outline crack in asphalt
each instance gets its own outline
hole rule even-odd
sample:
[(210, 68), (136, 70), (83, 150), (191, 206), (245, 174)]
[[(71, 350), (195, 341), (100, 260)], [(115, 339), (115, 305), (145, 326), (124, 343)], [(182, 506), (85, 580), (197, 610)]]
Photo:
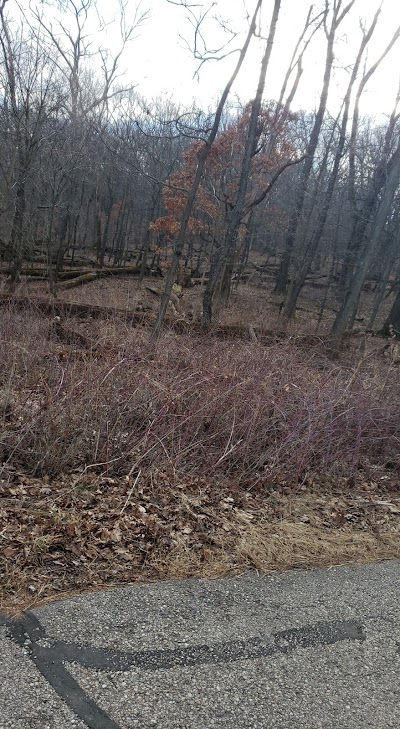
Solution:
[(65, 663), (77, 663), (86, 668), (101, 671), (124, 672), (136, 667), (142, 670), (151, 671), (208, 664), (219, 664), (289, 653), (298, 648), (308, 648), (338, 643), (344, 640), (365, 641), (363, 627), (354, 620), (343, 621), (321, 622), (308, 626), (279, 631), (264, 637), (255, 636), (245, 640), (233, 640), (207, 645), (195, 645), (178, 648), (129, 652), (84, 646), (50, 638), (34, 613), (28, 612), (20, 619), (13, 619), (0, 615), (0, 625), (5, 625), (9, 637), (26, 651), (38, 670), (72, 711), (91, 729), (121, 729), (85, 692), (65, 667)]

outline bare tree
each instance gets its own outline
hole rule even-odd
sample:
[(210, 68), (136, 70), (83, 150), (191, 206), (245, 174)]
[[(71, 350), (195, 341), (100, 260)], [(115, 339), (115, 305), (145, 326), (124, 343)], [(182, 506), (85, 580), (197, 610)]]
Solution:
[(10, 22), (5, 14), (5, 1), (0, 8), (0, 51), (2, 55), (5, 91), (8, 110), (8, 126), (9, 148), (12, 152), (9, 161), (8, 185), (13, 212), (8, 240), (5, 247), (5, 254), (10, 266), (10, 285), (13, 290), (18, 282), (23, 260), (25, 214), (26, 208), (26, 191), (29, 175), (38, 152), (44, 126), (55, 105), (52, 68), (47, 69), (46, 60), (38, 38), (29, 31), (13, 35)]
[(334, 58), (334, 46), (338, 28), (353, 6), (356, 0), (351, 0), (345, 6), (342, 0), (333, 0), (332, 15), (329, 26), (329, 1), (325, 0), (324, 28), (327, 40), (327, 49), (323, 82), (319, 105), (306, 151), (306, 157), (303, 167), (298, 191), (289, 225), (286, 241), (285, 248), (277, 276), (275, 290), (279, 293), (285, 293), (287, 288), (289, 269), (298, 228), (303, 209), (308, 182), (312, 171), (313, 162), (323, 121), (325, 114)]
[(379, 205), (370, 235), (362, 253), (357, 262), (350, 288), (332, 327), (332, 334), (339, 339), (353, 324), (357, 311), (363, 284), (377, 248), (397, 189), (400, 183), (400, 137), (398, 144), (387, 165), (387, 176), (381, 193)]
[[(124, 94), (134, 86), (130, 85), (126, 87), (115, 84), (120, 76), (120, 63), (127, 46), (135, 37), (138, 30), (143, 24), (148, 15), (148, 11), (140, 12), (138, 4), (132, 18), (128, 20), (126, 13), (127, 3), (119, 2), (119, 17), (120, 47), (113, 53), (99, 44), (93, 45), (95, 36), (100, 37), (101, 31), (105, 29), (105, 23), (100, 18), (96, 0), (63, 0), (57, 4), (62, 15), (53, 19), (42, 9), (36, 8), (33, 12), (33, 16), (42, 33), (42, 38), (49, 57), (59, 69), (67, 85), (68, 91), (64, 100), (65, 109), (74, 124), (94, 111), (106, 112), (111, 100)], [(93, 77), (90, 71), (94, 63), (101, 69), (101, 77)], [(54, 3), (49, 0), (43, 0), (42, 4), (51, 7)], [(93, 16), (98, 18), (98, 28), (93, 28)]]
[[(272, 51), (281, 4), (281, 0), (275, 0), (273, 10), (268, 37), (262, 61), (256, 94), (251, 106), (251, 111), (242, 163), (240, 178), (235, 203), (228, 214), (227, 225), (223, 243), (218, 252), (218, 256), (211, 270), (203, 299), (203, 320), (206, 327), (211, 323), (212, 315), (212, 301), (216, 286), (226, 258), (235, 247), (238, 228), (243, 216), (246, 195), (250, 173), (252, 160), (256, 152), (258, 139), (257, 127), (261, 109), (267, 71)], [(228, 274), (230, 282), (230, 270)]]
[[(299, 163), (304, 157), (286, 162), (276, 174), (261, 193), (257, 194), (251, 201), (244, 201), (249, 182), (251, 161), (260, 149), (257, 134), (258, 122), (254, 123), (255, 115), (260, 115), (262, 95), (265, 87), (265, 78), (273, 45), (279, 9), (275, 3), (269, 34), (261, 67), (257, 94), (252, 107), (252, 111), (236, 200), (228, 214), (224, 242), (215, 250), (213, 264), (203, 300), (203, 320), (206, 325), (210, 325), (212, 314), (212, 300), (217, 288), (218, 281), (222, 274), (220, 289), (220, 301), (226, 305), (229, 301), (236, 249), (236, 240), (240, 223), (247, 218), (253, 209), (265, 199), (282, 173), (288, 166)], [(278, 101), (275, 108), (274, 121), (271, 126), (271, 131), (265, 152), (267, 156), (271, 156), (279, 135), (279, 129), (289, 117), (290, 107), (298, 87), (302, 72), (302, 61), (310, 41), (321, 23), (320, 16), (312, 17), (313, 5), (308, 12), (304, 27), (296, 44), (287, 69)], [(291, 75), (297, 69), (291, 88), (285, 101), (284, 100)], [(248, 158), (248, 149), (252, 149), (250, 158)], [(253, 133), (255, 137), (251, 140)]]
[(398, 116), (397, 108), (400, 101), (400, 86), (395, 106), (391, 116), (380, 161), (377, 166), (374, 176), (374, 185), (370, 187), (368, 193), (361, 206), (357, 206), (356, 193), (356, 167), (357, 137), (359, 130), (360, 113), (359, 108), (360, 100), (368, 82), (397, 41), (400, 36), (400, 26), (395, 31), (390, 41), (379, 58), (365, 71), (360, 81), (355, 100), (349, 148), (349, 162), (348, 195), (352, 217), (352, 225), (348, 243), (348, 247), (341, 273), (340, 287), (345, 294), (348, 290), (355, 263), (359, 253), (367, 223), (377, 203), (379, 191), (385, 180), (385, 168), (394, 129)]
[(245, 42), (240, 52), (236, 66), (221, 96), (215, 115), (211, 130), (199, 154), (196, 171), (191, 188), (188, 192), (187, 201), (183, 212), (179, 231), (175, 242), (172, 260), (160, 306), (160, 308), (152, 334), (152, 339), (158, 339), (167, 309), (180, 260), (183, 252), (188, 224), (205, 166), (206, 161), (218, 131), (223, 110), (233, 84), (242, 66), (256, 28), (257, 19), (262, 6), (262, 0), (257, 0), (256, 6), (250, 24)]
[(343, 104), (343, 112), (340, 127), (339, 138), (335, 153), (333, 165), (329, 178), (323, 201), (313, 233), (304, 250), (298, 250), (297, 254), (301, 261), (299, 266), (293, 275), (283, 308), (283, 314), (288, 318), (293, 315), (299, 295), (310, 269), (313, 258), (322, 238), (342, 158), (344, 153), (350, 104), (353, 87), (357, 77), (364, 53), (376, 27), (380, 12), (379, 7), (368, 30), (362, 29), (362, 38), (352, 71)]
[[(140, 12), (138, 5), (130, 22), (126, 15), (126, 4), (119, 2), (119, 11), (120, 47), (113, 53), (99, 45), (93, 46), (94, 30), (90, 29), (92, 16), (96, 16), (99, 21), (97, 34), (105, 27), (98, 12), (96, 0), (63, 0), (56, 5), (61, 14), (53, 18), (41, 9), (35, 8), (33, 15), (46, 53), (60, 73), (66, 87), (63, 99), (63, 109), (67, 116), (70, 126), (70, 139), (74, 152), (79, 148), (85, 151), (91, 132), (91, 122), (98, 129), (110, 113), (110, 104), (115, 102), (132, 89), (131, 85), (125, 87), (118, 84), (120, 72), (119, 67), (124, 52), (147, 17), (147, 12)], [(65, 188), (63, 205), (58, 208), (60, 213), (58, 221), (56, 240), (50, 244), (54, 250), (57, 263), (54, 271), (49, 268), (50, 281), (56, 280), (67, 248), (67, 232), (71, 227), (73, 213), (75, 188), (80, 184), (72, 169), (69, 175), (69, 185)], [(101, 231), (97, 221), (96, 231), (98, 259), (100, 263), (104, 263), (104, 255), (110, 218), (114, 201), (110, 193), (106, 205), (106, 227)], [(94, 75), (90, 70), (95, 62), (101, 71), (99, 76)], [(49, 263), (54, 258), (54, 252), (49, 250)], [(54, 5), (50, 0), (44, 0), (48, 6)]]

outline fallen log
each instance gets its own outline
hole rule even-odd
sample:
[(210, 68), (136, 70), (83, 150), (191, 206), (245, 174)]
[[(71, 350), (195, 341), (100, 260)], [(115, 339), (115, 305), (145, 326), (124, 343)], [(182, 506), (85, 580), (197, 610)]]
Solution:
[[(41, 268), (34, 267), (30, 268), (23, 268), (20, 275), (35, 278), (48, 279), (48, 270), (44, 267)], [(58, 280), (65, 280), (73, 278), (93, 271), (93, 269), (73, 269), (60, 272), (58, 275)], [(6, 276), (10, 274), (10, 269), (0, 269), (0, 273)]]
[(46, 315), (63, 317), (92, 318), (102, 318), (106, 319), (115, 317), (119, 317), (134, 324), (151, 324), (152, 321), (149, 316), (145, 315), (143, 310), (143, 306), (139, 306), (134, 309), (122, 309), (104, 306), (71, 302), (34, 297), (13, 297), (5, 294), (0, 296), (0, 306), (5, 306), (9, 305), (19, 309), (29, 309), (38, 311)]
[(75, 287), (88, 283), (97, 279), (101, 275), (97, 272), (90, 272), (62, 281), (57, 284), (58, 288), (67, 289)]
[(49, 329), (49, 338), (55, 339), (59, 342), (81, 348), (90, 348), (95, 346), (95, 342), (94, 342), (80, 332), (70, 327), (66, 327), (61, 321), (61, 317), (56, 316), (51, 323)]
[[(140, 266), (127, 266), (125, 267), (112, 267), (95, 269), (91, 268), (82, 269), (82, 268), (66, 270), (59, 272), (58, 279), (62, 281), (75, 278), (89, 274), (95, 274), (100, 277), (112, 276), (135, 275), (140, 275)], [(21, 275), (28, 276), (47, 276), (48, 274), (46, 268), (23, 268), (21, 271)], [(162, 276), (161, 272), (157, 269), (146, 268), (145, 275), (150, 276)], [(0, 274), (7, 275), (11, 273), (10, 269), (0, 269)]]
[[(84, 283), (83, 277), (88, 276), (102, 277), (122, 275), (139, 275), (140, 271), (140, 268), (136, 266), (122, 268), (118, 267), (91, 269), (78, 269), (63, 271), (58, 274), (58, 278), (61, 282), (72, 279), (82, 278), (82, 283)], [(90, 281), (89, 277), (86, 281)]]
[[(106, 319), (117, 317), (134, 325), (151, 327), (155, 322), (155, 315), (151, 313), (146, 313), (146, 308), (139, 302), (135, 309), (130, 310), (104, 306), (61, 301), (35, 297), (13, 297), (4, 293), (0, 298), (0, 306), (10, 305), (20, 309), (30, 309), (39, 311), (45, 315), (84, 318), (101, 318)], [(175, 333), (181, 334), (202, 335), (230, 340), (235, 339), (254, 340), (254, 335), (260, 344), (267, 346), (290, 339), (294, 343), (305, 346), (312, 347), (335, 344), (337, 339), (329, 334), (302, 334), (294, 335), (284, 331), (276, 331), (259, 326), (251, 325), (251, 332), (248, 326), (237, 324), (216, 324), (206, 330), (200, 321), (189, 321), (183, 318), (175, 319), (175, 317), (167, 321)], [(345, 339), (348, 340), (357, 335), (367, 333), (362, 330), (353, 330), (345, 333)]]

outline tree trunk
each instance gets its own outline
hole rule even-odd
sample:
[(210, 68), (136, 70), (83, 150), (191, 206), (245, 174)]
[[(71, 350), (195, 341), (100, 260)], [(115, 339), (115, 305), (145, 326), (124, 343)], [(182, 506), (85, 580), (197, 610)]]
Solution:
[(388, 170), (390, 169), (386, 184), (382, 192), (381, 199), (370, 239), (355, 271), (352, 281), (351, 286), (333, 325), (332, 334), (339, 338), (343, 336), (347, 330), (353, 325), (356, 314), (363, 285), (375, 252), (379, 244), (379, 240), (385, 225), (395, 193), (400, 181), (400, 138), (398, 145), (388, 165)]
[(324, 196), (322, 208), (318, 216), (316, 227), (307, 248), (306, 254), (297, 274), (293, 275), (286, 300), (283, 309), (283, 314), (288, 318), (292, 317), (295, 310), (298, 297), (308, 274), (315, 254), (321, 241), (331, 203), (340, 165), (343, 155), (346, 139), (346, 133), (349, 115), (350, 102), (353, 88), (365, 49), (375, 29), (380, 10), (378, 10), (367, 33), (364, 33), (351, 75), (345, 97), (343, 113), (338, 144), (336, 149), (333, 167), (329, 177), (328, 185)]
[(379, 335), (384, 336), (400, 338), (400, 287), (399, 287), (394, 301), (392, 307), (386, 320), (382, 328), (378, 333)]
[(104, 227), (102, 233), (100, 243), (100, 250), (98, 258), (98, 262), (100, 267), (104, 267), (104, 262), (107, 244), (108, 238), (108, 232), (110, 224), (112, 211), (113, 202), (111, 199), (109, 202), (108, 208), (106, 212), (106, 219)]
[(243, 64), (252, 37), (255, 33), (257, 18), (262, 5), (262, 0), (257, 0), (255, 11), (252, 18), (246, 40), (239, 56), (235, 69), (224, 90), (217, 108), (211, 131), (199, 155), (195, 176), (189, 192), (181, 220), (180, 229), (175, 242), (171, 266), (168, 275), (164, 292), (161, 299), (160, 309), (151, 336), (153, 340), (158, 339), (166, 312), (185, 242), (188, 225), (196, 196), (204, 170), (207, 158), (218, 131), (224, 107), (232, 86)]
[(23, 255), (22, 247), (23, 245), (23, 228), (26, 204), (25, 185), (25, 174), (21, 171), (16, 193), (14, 214), (10, 239), (10, 287), (13, 292), (19, 281), (20, 273), (22, 267)]
[(358, 259), (362, 253), (363, 244), (365, 240), (366, 232), (374, 217), (378, 204), (380, 193), (385, 184), (387, 177), (388, 158), (384, 157), (379, 160), (374, 174), (373, 181), (367, 193), (361, 210), (356, 213), (354, 225), (350, 239), (344, 263), (341, 271), (339, 283), (339, 289), (346, 295), (351, 285), (352, 275)]
[[(306, 150), (306, 157), (302, 171), (301, 178), (292, 215), (289, 224), (285, 247), (277, 275), (275, 289), (276, 293), (285, 293), (288, 285), (289, 269), (291, 263), (293, 250), (305, 200), (307, 187), (313, 166), (314, 158), (325, 113), (334, 58), (333, 48), (337, 29), (345, 16), (351, 8), (355, 0), (349, 3), (341, 13), (342, 2), (339, 0), (334, 6), (332, 22), (327, 39), (327, 50), (323, 83), (319, 106)], [(325, 12), (328, 13), (328, 7)]]
[[(349, 147), (349, 164), (348, 197), (352, 212), (352, 228), (339, 282), (339, 289), (346, 294), (349, 286), (356, 261), (361, 249), (366, 229), (375, 211), (379, 193), (386, 180), (386, 171), (387, 159), (390, 153), (392, 140), (398, 119), (397, 107), (400, 100), (400, 85), (397, 95), (395, 104), (391, 114), (385, 136), (384, 146), (373, 176), (373, 182), (362, 205), (361, 210), (357, 210), (356, 201), (356, 145), (359, 117), (359, 104), (362, 93), (368, 81), (394, 44), (399, 36), (400, 29), (397, 29), (390, 42), (381, 56), (364, 75), (360, 82), (355, 101)], [(375, 17), (380, 13), (379, 9)]]
[(210, 275), (203, 298), (203, 322), (205, 326), (210, 326), (212, 318), (212, 301), (216, 286), (225, 264), (228, 266), (227, 275), (229, 275), (229, 267), (233, 265), (233, 261), (238, 229), (243, 216), (246, 195), (251, 168), (251, 163), (257, 148), (257, 126), (262, 104), (262, 99), (265, 86), (266, 75), (273, 46), (280, 9), (281, 0), (275, 0), (267, 43), (262, 61), (256, 94), (252, 105), (238, 190), (235, 203), (228, 215), (227, 227), (220, 253), (214, 269), (210, 271)]

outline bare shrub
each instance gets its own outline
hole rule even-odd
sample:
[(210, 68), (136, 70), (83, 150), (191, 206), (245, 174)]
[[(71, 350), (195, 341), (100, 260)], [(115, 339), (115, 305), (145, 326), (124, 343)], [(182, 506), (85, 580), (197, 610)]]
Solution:
[(172, 475), (182, 472), (201, 475), (223, 474), (247, 484), (297, 483), (312, 473), (353, 474), (360, 464), (383, 465), (389, 460), (397, 469), (400, 426), (398, 415), (400, 388), (387, 363), (333, 363), (318, 350), (301, 348), (295, 340), (264, 347), (256, 342), (225, 342), (209, 339), (167, 335), (154, 350), (132, 330), (127, 330), (123, 347), (118, 339), (118, 327), (114, 325), (114, 348), (102, 332), (103, 349), (84, 352), (59, 345), (46, 337), (48, 323), (33, 312), (23, 315), (10, 309), (4, 312), (0, 330), (2, 387), (13, 391), (15, 398), (12, 416), (0, 429), (0, 440), (4, 462), (34, 474), (53, 475), (88, 466), (119, 475), (155, 462)]

